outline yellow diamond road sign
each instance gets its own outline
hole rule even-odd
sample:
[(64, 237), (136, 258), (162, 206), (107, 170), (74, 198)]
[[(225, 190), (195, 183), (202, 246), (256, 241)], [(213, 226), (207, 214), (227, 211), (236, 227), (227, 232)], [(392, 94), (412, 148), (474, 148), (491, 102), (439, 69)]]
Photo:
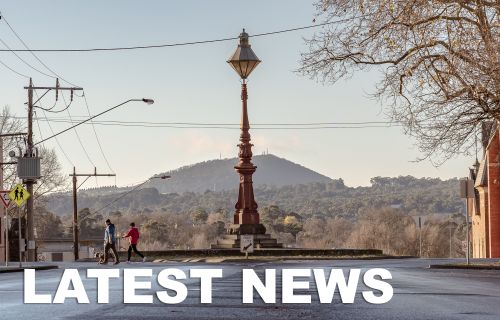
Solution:
[(27, 200), (30, 196), (28, 192), (21, 184), (17, 184), (8, 194), (10, 199), (19, 207), (21, 207)]

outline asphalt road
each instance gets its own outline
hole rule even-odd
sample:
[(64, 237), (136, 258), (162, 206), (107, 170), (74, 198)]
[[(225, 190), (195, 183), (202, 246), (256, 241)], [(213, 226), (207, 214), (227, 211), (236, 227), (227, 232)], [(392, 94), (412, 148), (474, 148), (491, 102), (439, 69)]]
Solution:
[[(85, 278), (86, 268), (100, 268), (93, 263), (65, 264), (61, 268), (78, 268), (91, 304), (77, 304), (75, 299), (69, 299), (63, 304), (23, 304), (23, 273), (8, 273), (0, 274), (0, 319), (183, 319), (364, 319), (500, 319), (500, 271), (476, 270), (448, 270), (426, 269), (429, 264), (445, 263), (451, 260), (434, 260), (402, 259), (392, 260), (293, 261), (274, 263), (266, 263), (182, 264), (159, 264), (151, 263), (127, 265), (120, 264), (119, 268), (153, 268), (153, 276), (165, 268), (177, 268), (186, 271), (192, 268), (223, 268), (223, 278), (214, 280), (213, 289), (213, 304), (200, 304), (200, 285), (198, 279), (184, 280), (188, 287), (188, 297), (183, 303), (175, 305), (164, 305), (156, 297), (153, 304), (123, 304), (122, 280), (110, 280), (110, 304), (98, 304), (96, 294), (96, 280)], [(336, 292), (332, 304), (320, 304), (317, 295), (313, 279), (308, 290), (297, 290), (296, 293), (308, 294), (312, 296), (312, 304), (281, 304), (281, 279), (277, 276), (277, 304), (266, 304), (256, 297), (254, 304), (242, 304), (242, 268), (254, 268), (259, 275), (263, 275), (265, 269), (276, 269), (279, 276), (282, 268), (341, 268), (346, 272), (351, 268), (361, 268), (363, 273), (368, 268), (387, 268), (392, 274), (393, 279), (388, 281), (394, 289), (394, 296), (390, 302), (380, 305), (367, 304), (361, 296), (364, 285), (360, 281), (354, 304), (342, 304)], [(54, 295), (63, 270), (37, 271), (36, 289), (38, 293), (50, 293)], [(152, 290), (142, 290), (139, 294), (152, 293), (163, 289), (152, 279)]]

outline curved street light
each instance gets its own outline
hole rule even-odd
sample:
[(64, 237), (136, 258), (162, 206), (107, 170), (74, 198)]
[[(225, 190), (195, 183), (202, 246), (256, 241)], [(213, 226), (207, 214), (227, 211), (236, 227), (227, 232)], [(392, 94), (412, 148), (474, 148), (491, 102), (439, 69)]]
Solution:
[(154, 102), (154, 100), (149, 98), (143, 98), (141, 99), (130, 99), (110, 108), (91, 117), (61, 131), (55, 134), (35, 143), (34, 146), (42, 143), (57, 136), (70, 130), (95, 118), (115, 109), (121, 106), (130, 102), (143, 102), (151, 106)]

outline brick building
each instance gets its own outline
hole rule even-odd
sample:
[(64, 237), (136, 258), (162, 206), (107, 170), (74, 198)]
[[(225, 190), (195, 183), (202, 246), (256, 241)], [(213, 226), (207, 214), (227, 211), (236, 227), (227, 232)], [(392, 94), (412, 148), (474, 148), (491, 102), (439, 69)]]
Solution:
[(469, 200), (467, 204), (472, 224), (472, 258), (500, 258), (500, 135), (497, 126), (490, 124), (483, 124), (483, 158), (481, 162), (475, 164), (473, 169), (470, 170), (470, 178), (475, 181), (475, 198)]

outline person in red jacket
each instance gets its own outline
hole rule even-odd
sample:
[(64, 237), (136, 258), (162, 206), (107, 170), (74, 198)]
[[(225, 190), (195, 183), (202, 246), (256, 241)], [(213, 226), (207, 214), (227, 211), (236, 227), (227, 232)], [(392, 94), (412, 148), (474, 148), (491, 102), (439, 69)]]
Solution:
[(135, 223), (133, 222), (131, 223), (130, 224), (130, 228), (127, 234), (122, 237), (123, 238), (127, 238), (128, 236), (130, 243), (130, 245), (128, 249), (128, 258), (127, 263), (130, 263), (131, 256), (132, 250), (143, 259), (143, 262), (147, 261), (143, 254), (138, 251), (137, 249), (137, 245), (139, 237), (140, 237), (138, 229), (135, 227)]

